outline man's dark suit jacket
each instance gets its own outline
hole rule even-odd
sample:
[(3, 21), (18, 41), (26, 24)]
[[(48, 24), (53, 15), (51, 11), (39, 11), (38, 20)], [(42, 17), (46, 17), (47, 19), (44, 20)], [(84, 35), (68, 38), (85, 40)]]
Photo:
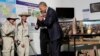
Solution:
[(60, 26), (58, 22), (58, 18), (55, 10), (49, 7), (47, 11), (47, 14), (44, 21), (41, 21), (37, 20), (37, 24), (39, 27), (44, 26), (46, 26), (48, 31), (49, 37), (51, 41), (56, 40), (61, 38), (63, 34)]

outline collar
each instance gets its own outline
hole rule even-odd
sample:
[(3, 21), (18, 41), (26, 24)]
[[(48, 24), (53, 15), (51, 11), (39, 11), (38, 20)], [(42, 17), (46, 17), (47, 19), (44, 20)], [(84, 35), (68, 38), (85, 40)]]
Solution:
[(47, 14), (48, 8), (47, 6), (46, 12)]
[(7, 20), (6, 23), (10, 25), (13, 25), (10, 23), (11, 22)]

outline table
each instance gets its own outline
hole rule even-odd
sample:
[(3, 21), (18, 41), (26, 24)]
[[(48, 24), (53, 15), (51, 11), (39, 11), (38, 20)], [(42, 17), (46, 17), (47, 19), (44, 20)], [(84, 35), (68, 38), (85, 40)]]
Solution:
[[(90, 36), (100, 36), (100, 34), (73, 34), (69, 35), (65, 35), (67, 36), (74, 37), (74, 43), (73, 43), (69, 41), (68, 46), (69, 49), (70, 45), (70, 44), (74, 44), (74, 50), (76, 53), (76, 43), (79, 44), (100, 44), (99, 42), (90, 42), (92, 41), (88, 42), (89, 41), (85, 42), (76, 42), (76, 37), (83, 36), (83, 37)], [(69, 38), (68, 37), (68, 39), (69, 39)], [(69, 51), (69, 50), (68, 49), (68, 51)]]

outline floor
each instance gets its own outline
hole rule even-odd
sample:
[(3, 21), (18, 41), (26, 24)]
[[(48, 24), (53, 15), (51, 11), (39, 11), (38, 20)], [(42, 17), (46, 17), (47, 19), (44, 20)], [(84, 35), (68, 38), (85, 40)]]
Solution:
[[(61, 56), (75, 56), (75, 53), (73, 52), (61, 52)], [(30, 55), (33, 56), (42, 56), (40, 55)]]
[[(61, 52), (61, 56), (75, 56), (75, 53), (73, 52)], [(29, 55), (32, 56), (42, 56), (40, 55)], [(1, 55), (0, 54), (0, 56), (1, 56)], [(16, 56), (17, 56), (17, 55), (16, 54)]]

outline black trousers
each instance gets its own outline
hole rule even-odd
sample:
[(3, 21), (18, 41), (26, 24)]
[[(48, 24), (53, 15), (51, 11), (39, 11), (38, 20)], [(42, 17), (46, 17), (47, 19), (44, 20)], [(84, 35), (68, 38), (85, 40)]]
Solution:
[(49, 36), (47, 29), (41, 29), (40, 34), (40, 40), (41, 52), (41, 56), (60, 56), (60, 41), (58, 40), (50, 41)]

